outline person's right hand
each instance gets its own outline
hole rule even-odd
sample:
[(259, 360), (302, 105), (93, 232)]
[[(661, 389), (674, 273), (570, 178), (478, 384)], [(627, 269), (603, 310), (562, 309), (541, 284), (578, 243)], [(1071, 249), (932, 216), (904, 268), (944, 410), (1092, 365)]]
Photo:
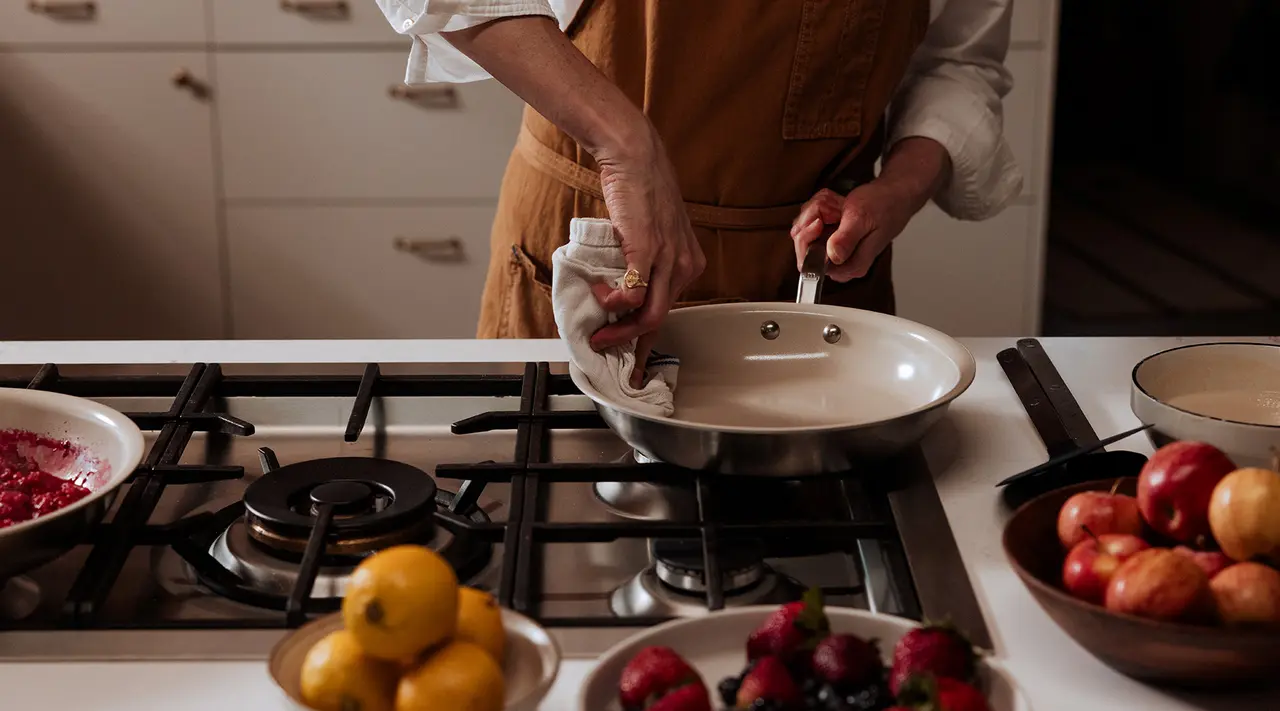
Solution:
[(657, 330), (673, 305), (689, 284), (703, 272), (706, 261), (688, 218), (673, 168), (657, 135), (646, 123), (647, 140), (636, 141), (617, 154), (609, 153), (596, 156), (601, 172), (602, 189), (611, 220), (620, 240), (628, 269), (636, 269), (648, 286), (629, 289), (608, 284), (594, 285), (595, 297), (606, 310), (617, 313), (630, 312), (616, 322), (600, 329), (592, 338), (591, 345), (596, 351), (638, 339), (636, 351), (637, 366), (632, 376), (632, 386), (642, 386), (644, 366)]

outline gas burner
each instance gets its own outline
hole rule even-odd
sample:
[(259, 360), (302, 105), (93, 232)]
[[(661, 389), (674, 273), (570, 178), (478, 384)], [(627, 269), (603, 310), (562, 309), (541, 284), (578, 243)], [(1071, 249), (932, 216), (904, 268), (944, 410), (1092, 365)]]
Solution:
[[(252, 538), (249, 527), (244, 520), (237, 520), (217, 537), (208, 552), (230, 572), (234, 573), (253, 589), (285, 597), (291, 592), (298, 578), (299, 566), (298, 561), (285, 559), (266, 550)], [(491, 548), (483, 542), (467, 540), (452, 533), (444, 526), (435, 526), (433, 538), (413, 541), (430, 547), (453, 565), (460, 579), (465, 581), (475, 576), (489, 560)], [(311, 596), (318, 599), (344, 597), (349, 576), (361, 557), (329, 556), (319, 570)], [(454, 498), (452, 492), (439, 491), (435, 502), (443, 512)], [(478, 509), (468, 518), (477, 523), (488, 523), (488, 517)]]
[[(596, 482), (593, 486), (593, 493), (613, 514), (632, 520), (686, 520), (697, 516), (697, 499), (692, 487), (682, 487), (641, 482)], [(657, 462), (638, 451), (634, 451), (618, 460), (622, 464), (644, 464)]]
[[(268, 596), (264, 605), (282, 605), (299, 579), (301, 558), (321, 506), (334, 509), (328, 540), (310, 597), (333, 602), (344, 596), (350, 574), (364, 557), (389, 546), (410, 543), (431, 547), (451, 564), (461, 581), (474, 581), (492, 559), (492, 545), (461, 530), (467, 523), (488, 524), (489, 517), (479, 506), (457, 515), (449, 510), (457, 494), (439, 490), (432, 477), (412, 466), (389, 460), (351, 457), (305, 461), (271, 470), (245, 488), (242, 515), (215, 536), (207, 551), (217, 563), (240, 579), (246, 589)], [(235, 591), (219, 591), (234, 599)], [(205, 577), (204, 583), (218, 589)]]
[[(692, 617), (707, 614), (705, 574), (700, 540), (655, 540), (650, 545), (653, 564), (629, 580), (610, 595), (610, 609), (618, 617)], [(719, 556), (725, 608), (761, 604), (776, 604), (798, 599), (803, 590), (799, 585), (769, 568), (760, 557), (760, 547), (755, 544), (746, 543), (727, 547)]]
[[(691, 539), (659, 539), (651, 542), (650, 547), (654, 573), (659, 580), (678, 592), (702, 596), (706, 591), (706, 578), (701, 540)], [(744, 542), (738, 544), (721, 546), (725, 549), (717, 555), (721, 574), (723, 591), (728, 594), (749, 588), (761, 581), (766, 574), (760, 545), (750, 542)]]
[[(325, 551), (326, 556), (358, 556), (398, 544), (431, 540), (435, 532), (435, 498), (438, 490), (435, 481), (423, 471), (409, 465), (386, 459), (350, 457), (312, 460), (287, 465), (265, 474), (247, 487), (243, 496), (247, 536), (273, 554), (295, 562), (305, 550), (308, 538), (316, 522), (319, 507), (326, 505), (333, 507), (334, 514)], [(228, 551), (235, 545), (236, 535), (227, 539)]]
[(594, 494), (613, 514), (627, 519), (644, 521), (659, 520), (669, 521), (695, 519), (697, 512), (696, 496), (691, 489), (641, 482), (598, 482), (593, 485)]

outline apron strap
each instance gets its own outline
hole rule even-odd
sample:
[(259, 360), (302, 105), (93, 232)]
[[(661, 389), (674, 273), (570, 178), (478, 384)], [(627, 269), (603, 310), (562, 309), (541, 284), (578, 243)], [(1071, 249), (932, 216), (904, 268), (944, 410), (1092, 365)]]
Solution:
[[(706, 228), (728, 230), (764, 230), (789, 229), (804, 203), (761, 208), (737, 208), (685, 202), (686, 210), (692, 223)], [(598, 174), (543, 144), (522, 124), (515, 148), (531, 166), (567, 186), (602, 200), (603, 194)]]

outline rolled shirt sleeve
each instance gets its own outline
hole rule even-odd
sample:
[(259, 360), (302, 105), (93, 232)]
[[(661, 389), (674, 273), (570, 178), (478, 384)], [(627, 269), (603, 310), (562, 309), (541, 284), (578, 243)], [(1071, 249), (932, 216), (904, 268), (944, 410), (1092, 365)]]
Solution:
[(1023, 177), (1003, 132), (1003, 98), (1012, 88), (1012, 77), (1003, 63), (1009, 47), (1012, 0), (947, 0), (931, 25), (890, 110), (890, 144), (907, 137), (918, 136), (934, 139), (947, 149), (953, 166), (950, 178), (933, 200), (941, 209), (956, 219), (983, 220), (1000, 213), (1022, 190)]
[[(500, 18), (524, 16), (543, 16), (558, 18), (553, 4), (565, 11), (566, 0), (376, 0), (387, 20), (396, 31), (413, 38), (405, 79), (407, 85), (439, 82), (460, 83), (489, 79), (488, 73), (446, 41), (439, 33), (460, 30)], [(563, 28), (567, 21), (560, 21)]]

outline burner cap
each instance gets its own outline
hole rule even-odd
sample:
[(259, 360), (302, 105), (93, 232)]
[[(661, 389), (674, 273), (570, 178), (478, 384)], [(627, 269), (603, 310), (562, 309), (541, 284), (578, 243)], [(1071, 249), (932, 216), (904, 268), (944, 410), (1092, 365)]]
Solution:
[(373, 508), (376, 500), (374, 490), (369, 486), (358, 481), (346, 480), (340, 480), (322, 484), (311, 490), (310, 499), (317, 506), (328, 504), (334, 507), (336, 513), (355, 513)]
[(415, 467), (391, 460), (355, 457), (311, 460), (287, 465), (263, 475), (246, 488), (243, 499), (247, 522), (254, 539), (272, 548), (294, 552), (302, 552), (315, 522), (317, 508), (323, 504), (333, 505), (335, 514), (330, 529), (335, 541), (325, 549), (331, 554), (360, 553), (413, 539), (421, 539), (433, 529), (437, 485), (430, 476)]
[[(651, 551), (654, 561), (654, 570), (659, 580), (681, 592), (702, 593), (706, 591), (704, 560), (701, 541), (696, 539), (658, 539), (651, 542)], [(762, 545), (756, 541), (742, 541), (728, 542), (722, 541), (716, 553), (725, 592), (741, 590), (757, 583), (765, 576)]]

